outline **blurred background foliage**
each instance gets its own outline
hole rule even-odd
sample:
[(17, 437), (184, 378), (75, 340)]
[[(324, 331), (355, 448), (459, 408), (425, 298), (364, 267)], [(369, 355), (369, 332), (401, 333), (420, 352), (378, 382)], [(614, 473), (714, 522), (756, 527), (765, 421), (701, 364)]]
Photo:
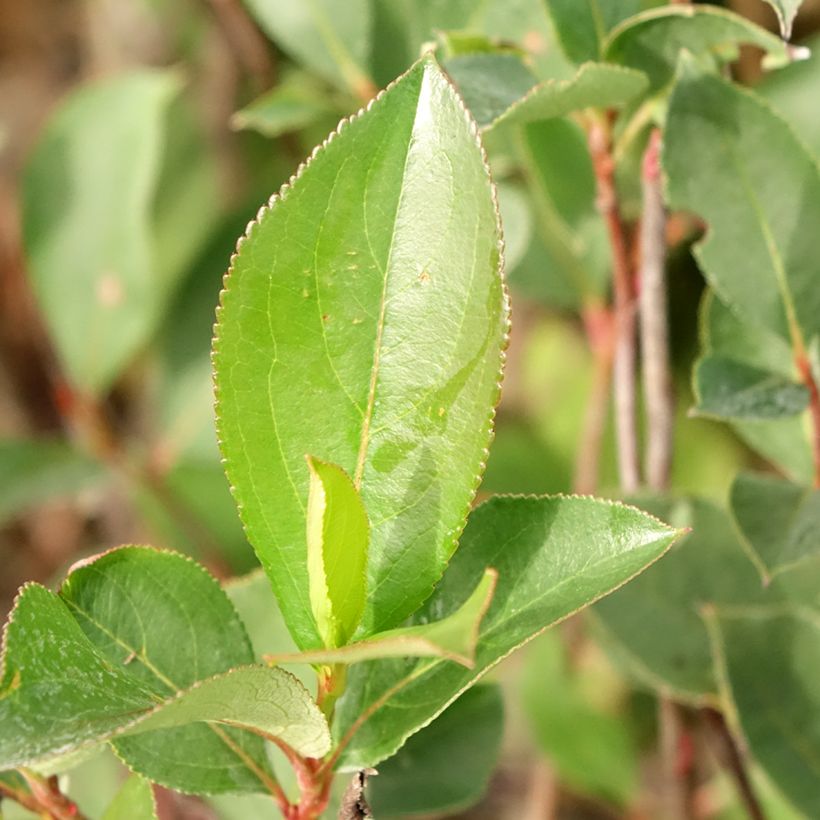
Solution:
[[(503, 82), (487, 75), (483, 98), (540, 80), (572, 77), (572, 57), (589, 44), (558, 41), (543, 0), (81, 0), (3, 0), (0, 14), (0, 607), (7, 612), (17, 587), (29, 578), (49, 582), (80, 557), (121, 543), (148, 543), (193, 554), (222, 579), (252, 571), (257, 563), (242, 531), (219, 460), (213, 427), (209, 340), (223, 274), (243, 227), (327, 133), (415, 60), (424, 44), (435, 41), (453, 78), (470, 69), (470, 54), (492, 37)], [(573, 621), (545, 636), (457, 703), (383, 768), (372, 794), (377, 816), (562, 817), (652, 817), (658, 782), (654, 690), (658, 675), (693, 702), (713, 685), (708, 639), (692, 603), (693, 589), (708, 585), (714, 599), (730, 602), (743, 574), (752, 571), (724, 509), (735, 473), (768, 465), (746, 445), (756, 434), (688, 415), (703, 281), (688, 251), (689, 228), (672, 220), (669, 295), (677, 412), (672, 490), (698, 500), (658, 503), (657, 513), (675, 523), (697, 521), (686, 562), (673, 554), (660, 565), (669, 582), (647, 575), (627, 591), (654, 600), (652, 628), (635, 619), (643, 610), (616, 596), (600, 605), (587, 626)], [(595, 181), (585, 135), (574, 121), (555, 119), (486, 135), (505, 228), (514, 328), (496, 434), (481, 494), (572, 492), (586, 410), (596, 382), (589, 307), (606, 299), (610, 262), (605, 233), (595, 206)], [(732, 69), (736, 80), (755, 86), (820, 154), (820, 56), (761, 77), (759, 51), (746, 47)], [(697, 817), (727, 819), (744, 816), (701, 722), (690, 721), (681, 757), (692, 784)], [(273, 818), (273, 805), (260, 798), (197, 800), (159, 791), (162, 817)], [(67, 791), (95, 818), (118, 789), (123, 767), (107, 754), (71, 771)], [(618, 171), (625, 213), (637, 212), (639, 140), (622, 151)], [(605, 427), (599, 491), (617, 496), (613, 434)], [(776, 32), (775, 14), (760, 0), (733, 0), (728, 6)], [(820, 25), (820, 2), (805, 3), (793, 39), (811, 44)], [(754, 773), (771, 818), (798, 816)], [(806, 470), (799, 452), (782, 466), (794, 476)], [(691, 636), (683, 645), (665, 646), (672, 632)], [(441, 740), (463, 732), (460, 751)], [(633, 0), (630, 13), (657, 3)], [(25, 814), (4, 803), (5, 818)]]

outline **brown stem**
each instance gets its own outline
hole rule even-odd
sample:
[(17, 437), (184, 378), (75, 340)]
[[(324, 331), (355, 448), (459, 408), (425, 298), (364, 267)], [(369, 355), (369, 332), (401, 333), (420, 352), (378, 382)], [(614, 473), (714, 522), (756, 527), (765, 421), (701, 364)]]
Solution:
[(45, 778), (29, 770), (22, 768), (18, 770), (28, 786), (37, 806), (36, 811), (56, 820), (87, 820), (76, 804), (60, 791), (56, 776)]
[(796, 364), (801, 377), (809, 392), (809, 409), (812, 421), (812, 447), (814, 467), (814, 487), (820, 487), (820, 391), (812, 370), (811, 364), (805, 352), (801, 351), (796, 355)]
[(652, 133), (643, 159), (642, 176), (642, 190), (643, 206), (639, 237), (640, 259), (640, 297), (639, 295), (642, 367), (647, 429), (645, 467), (647, 484), (653, 491), (667, 490), (671, 468), (674, 413), (670, 368), (667, 296), (665, 264), (666, 260), (666, 216), (661, 185), (660, 158), (661, 132), (656, 128)]
[(42, 807), (32, 794), (21, 790), (16, 789), (0, 781), (0, 805), (4, 797), (13, 800), (34, 814), (38, 814), (42, 813)]
[(683, 735), (683, 729), (677, 704), (665, 693), (659, 693), (658, 714), (662, 784), (660, 816), (666, 820), (686, 820), (690, 815), (688, 803), (688, 791), (684, 774), (680, 770), (680, 741)]
[(721, 712), (713, 708), (707, 707), (701, 710), (702, 716), (721, 746), (722, 752), (721, 756), (725, 765), (731, 773), (741, 799), (751, 820), (766, 820), (764, 811), (756, 795), (746, 768), (744, 758)]
[(604, 306), (592, 305), (584, 309), (583, 316), (589, 346), (593, 356), (593, 370), (591, 391), (587, 403), (576, 459), (573, 487), (575, 492), (581, 494), (591, 494), (597, 491), (599, 483), (600, 459), (611, 389), (613, 358), (613, 329), (612, 312)]
[(615, 184), (615, 165), (611, 152), (611, 141), (608, 123), (594, 119), (589, 129), (588, 138), (597, 184), (597, 204), (607, 226), (612, 254), (613, 288), (615, 316), (614, 383), (615, 418), (620, 486), (624, 493), (633, 493), (638, 489), (640, 482), (636, 417), (636, 370), (635, 301), (625, 229), (620, 212)]

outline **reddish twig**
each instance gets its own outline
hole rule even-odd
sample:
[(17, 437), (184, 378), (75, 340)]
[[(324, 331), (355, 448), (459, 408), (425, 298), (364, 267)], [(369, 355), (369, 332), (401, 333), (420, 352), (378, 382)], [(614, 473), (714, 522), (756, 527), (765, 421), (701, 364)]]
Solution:
[(795, 357), (796, 365), (803, 381), (809, 392), (809, 409), (812, 420), (812, 446), (814, 469), (814, 487), (820, 487), (820, 391), (812, 370), (811, 364), (806, 353), (800, 350)]
[(87, 820), (76, 804), (60, 791), (56, 776), (44, 778), (26, 769), (17, 770), (25, 781), (37, 806), (35, 812), (46, 815), (54, 820)]

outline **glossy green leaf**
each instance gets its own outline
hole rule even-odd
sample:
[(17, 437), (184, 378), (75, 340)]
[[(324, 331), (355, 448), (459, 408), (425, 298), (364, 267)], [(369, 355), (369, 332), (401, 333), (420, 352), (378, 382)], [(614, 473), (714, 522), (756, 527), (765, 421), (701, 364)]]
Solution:
[[(740, 44), (754, 45), (766, 51), (768, 64), (772, 66), (788, 64), (790, 57), (789, 48), (780, 38), (737, 14), (711, 5), (679, 4), (653, 9), (626, 20), (611, 32), (604, 47), (604, 59), (638, 69), (648, 74), (651, 88), (658, 89), (671, 80), (681, 51), (686, 50), (699, 60), (716, 67), (736, 60)], [(698, 169), (703, 174), (706, 163), (700, 163)]]
[(307, 460), (310, 476), (307, 512), (307, 556), (311, 605), (319, 633), (325, 647), (332, 648), (345, 645), (353, 635), (363, 615), (366, 597), (366, 572), (369, 532), (367, 515), (357, 491), (348, 475), (339, 467), (308, 455)]
[(432, 657), (449, 659), (469, 668), (473, 667), (480, 625), (490, 605), (497, 581), (497, 573), (488, 568), (481, 580), (461, 607), (443, 619), (378, 633), (367, 639), (334, 649), (308, 651), (303, 653), (274, 655), (267, 657), (270, 663), (292, 662), (332, 664), (352, 664), (382, 658), (407, 657)]
[(504, 111), (500, 111), (492, 121), (488, 123), (488, 127), (494, 127), (503, 123), (526, 123), (564, 116), (571, 113), (591, 108), (608, 109), (621, 107), (641, 94), (647, 87), (648, 82), (645, 74), (628, 68), (600, 63), (584, 63), (570, 80), (547, 80), (534, 87), (515, 101)]
[(358, 730), (342, 757), (345, 767), (373, 766), (396, 751), (406, 739), (434, 719), (444, 708), (507, 655), (552, 624), (620, 586), (663, 553), (676, 536), (675, 531), (635, 509), (618, 504), (577, 497), (495, 497), (472, 512), (459, 549), (432, 597), (413, 619), (416, 624), (441, 619), (457, 609), (489, 565), (498, 571), (499, 579), (490, 609), (482, 622), (473, 671), (445, 661), (389, 660), (357, 665), (350, 670), (347, 692), (337, 706), (338, 737), (391, 686), (401, 689)]
[[(700, 341), (706, 356), (715, 355), (777, 375), (786, 380), (794, 379), (793, 357), (788, 341), (758, 324), (742, 320), (719, 300), (710, 289), (706, 291), (700, 310)], [(809, 483), (813, 477), (813, 466), (808, 435), (809, 423), (805, 413), (802, 417), (785, 417), (774, 420), (732, 420), (732, 427), (749, 445), (782, 469), (795, 480)]]
[(314, 154), (312, 159), (252, 225), (233, 262), (218, 321), (215, 354), (219, 433), (227, 471), (248, 535), (271, 579), (290, 629), (302, 649), (321, 645), (309, 602), (305, 536), (308, 478), (303, 455), (308, 452), (340, 466), (354, 479), (371, 524), (367, 588), (370, 596), (360, 632), (368, 635), (398, 625), (428, 597), (453, 551), (482, 470), (507, 331), (508, 307), (500, 273), (499, 228), (490, 179), (473, 129), (455, 93), (433, 60), (425, 58)]
[(368, 780), (367, 798), (375, 817), (383, 818), (404, 817), (462, 810), (476, 803), (484, 793), (500, 752), (504, 718), (503, 700), (498, 685), (478, 685), (467, 691), (428, 726), (410, 738), (397, 754), (380, 764), (377, 776)]
[(105, 472), (101, 465), (63, 442), (52, 440), (0, 439), (0, 524), (13, 516), (55, 498), (73, 496), (84, 489), (97, 484), (104, 479)]
[(320, 85), (312, 81), (308, 76), (293, 74), (234, 114), (231, 120), (232, 127), (240, 130), (251, 129), (259, 132), (268, 137), (276, 137), (289, 132), (297, 131), (316, 122), (323, 116), (333, 112), (331, 101)]
[(663, 156), (671, 207), (699, 213), (709, 225), (708, 235), (696, 248), (697, 261), (720, 298), (745, 320), (775, 332), (794, 346), (805, 344), (820, 331), (820, 290), (816, 286), (816, 250), (812, 226), (820, 220), (820, 168), (787, 125), (758, 97), (716, 77), (700, 74), (691, 62), (685, 62), (670, 101)]
[(765, 75), (756, 89), (786, 120), (796, 131), (813, 152), (815, 157), (820, 157), (820, 111), (813, 103), (816, 98), (817, 85), (820, 80), (820, 40), (816, 36), (806, 42), (806, 59), (798, 61), (778, 71)]
[(790, 39), (792, 32), (793, 22), (804, 0), (765, 0), (774, 9), (778, 19), (781, 33), (784, 39)]
[(27, 165), (23, 189), (23, 221), (25, 245), (34, 291), (68, 378), (81, 390), (93, 394), (105, 392), (145, 341), (156, 323), (171, 283), (162, 277), (155, 251), (152, 199), (156, 191), (163, 147), (163, 118), (180, 83), (174, 73), (147, 70), (125, 74), (84, 86), (73, 93), (52, 118)]
[(156, 820), (156, 807), (151, 786), (148, 781), (137, 775), (132, 775), (124, 783), (113, 800), (109, 805), (102, 816), (102, 820)]
[(694, 385), (697, 402), (694, 410), (697, 414), (726, 419), (767, 420), (795, 416), (805, 411), (809, 402), (809, 393), (806, 387), (780, 375), (719, 356), (701, 357), (694, 371)]
[(592, 611), (596, 625), (605, 638), (605, 647), (618, 664), (644, 685), (673, 692), (681, 700), (697, 702), (714, 695), (716, 687), (709, 641), (699, 612), (705, 603), (742, 605), (761, 599), (765, 593), (759, 576), (740, 543), (727, 515), (713, 504), (700, 500), (668, 501), (641, 499), (642, 506), (680, 527), (692, 527), (692, 532), (680, 541), (664, 559), (631, 583), (595, 606)]
[(742, 732), (753, 755), (783, 794), (808, 817), (816, 817), (820, 811), (820, 792), (817, 788), (820, 753), (820, 688), (816, 685), (820, 671), (820, 620), (816, 613), (778, 609), (719, 609), (708, 615), (716, 660), (721, 670), (724, 695), (731, 700)]
[(333, 0), (307, 0), (295, 3), (290, 0), (244, 0), (245, 4), (265, 32), (280, 46), (305, 67), (315, 72), (327, 81), (360, 97), (367, 98), (374, 90), (366, 70), (370, 47), (371, 5), (367, 0), (345, 0), (344, 4)]
[(808, 560), (820, 557), (820, 490), (801, 486), (771, 475), (743, 473), (736, 478), (731, 491), (731, 510), (740, 531), (766, 583), (775, 575), (793, 568)]
[(600, 59), (603, 55), (603, 44), (608, 32), (623, 20), (636, 14), (647, 5), (641, 0), (546, 0), (546, 4), (554, 25), (561, 46), (568, 58), (577, 63)]
[(483, 128), (491, 126), (500, 116), (529, 92), (537, 83), (537, 79), (517, 54), (481, 52), (450, 57), (442, 64), (457, 87), (466, 105), (479, 126)]
[(583, 669), (570, 668), (564, 643), (558, 631), (551, 631), (537, 639), (527, 659), (522, 686), (522, 700), (532, 733), (561, 780), (576, 790), (624, 805), (633, 797), (638, 783), (638, 751), (636, 742), (624, 717), (591, 701), (585, 690), (605, 686), (608, 682), (596, 668), (594, 677)]

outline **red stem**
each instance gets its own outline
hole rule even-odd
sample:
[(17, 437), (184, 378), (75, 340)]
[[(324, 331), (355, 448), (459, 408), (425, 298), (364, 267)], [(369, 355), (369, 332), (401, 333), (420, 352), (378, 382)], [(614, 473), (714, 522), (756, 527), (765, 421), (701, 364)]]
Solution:
[(820, 392), (807, 355), (803, 352), (798, 352), (795, 358), (797, 367), (803, 381), (809, 392), (809, 410), (811, 415), (813, 428), (812, 445), (814, 468), (814, 487), (820, 487)]

